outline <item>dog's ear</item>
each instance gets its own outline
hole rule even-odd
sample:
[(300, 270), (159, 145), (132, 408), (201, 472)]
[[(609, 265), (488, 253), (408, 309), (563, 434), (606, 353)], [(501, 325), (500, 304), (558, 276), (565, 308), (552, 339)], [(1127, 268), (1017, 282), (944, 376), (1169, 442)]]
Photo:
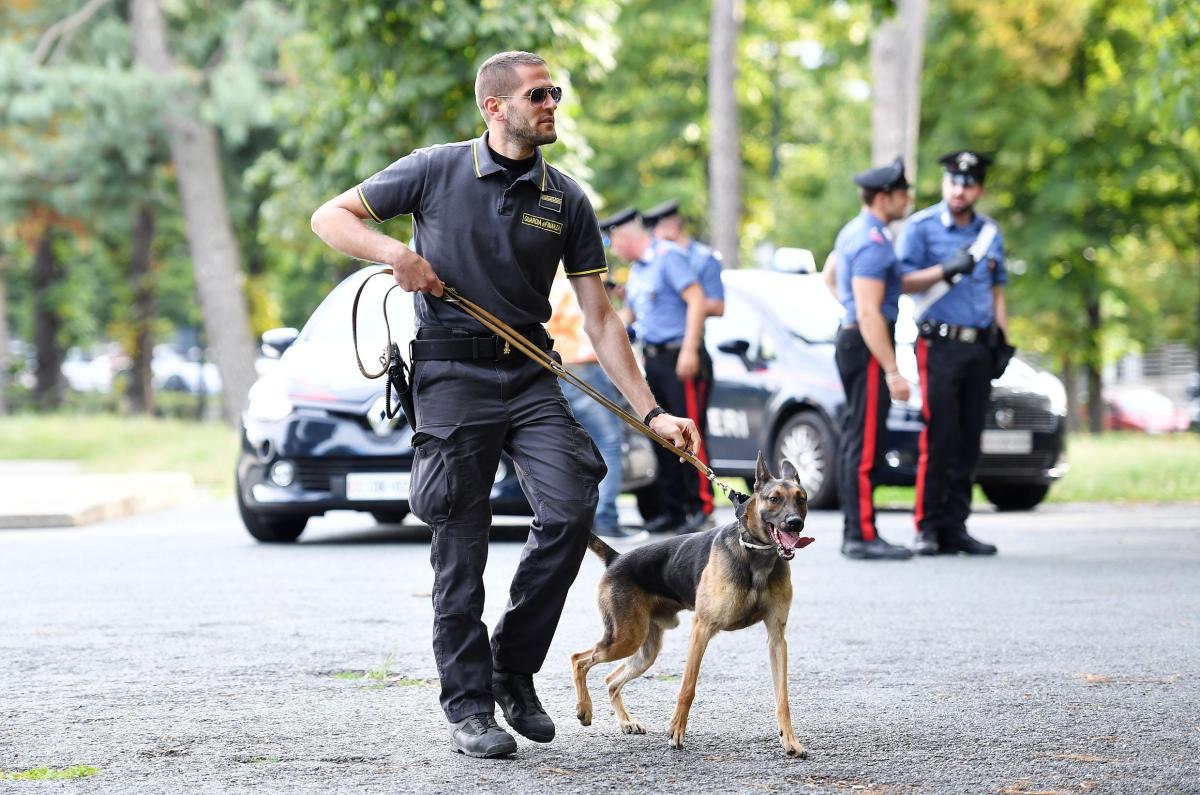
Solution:
[(754, 489), (757, 493), (765, 486), (768, 481), (774, 479), (760, 450), (757, 457), (756, 470), (756, 476)]
[(785, 458), (782, 462), (781, 469), (781, 478), (787, 480), (794, 480), (798, 483), (800, 483), (800, 478), (797, 470), (791, 462)]

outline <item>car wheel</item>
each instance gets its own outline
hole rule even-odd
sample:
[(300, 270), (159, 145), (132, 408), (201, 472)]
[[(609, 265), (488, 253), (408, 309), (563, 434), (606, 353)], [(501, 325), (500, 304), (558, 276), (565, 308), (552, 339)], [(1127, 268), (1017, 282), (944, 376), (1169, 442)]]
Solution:
[(254, 512), (245, 505), (241, 496), (240, 485), (237, 501), (240, 515), (244, 525), (252, 537), (261, 542), (268, 543), (288, 543), (296, 541), (305, 529), (309, 516), (265, 516)]
[(1049, 485), (1044, 484), (979, 482), (981, 487), (988, 500), (992, 502), (999, 511), (1026, 511), (1032, 509), (1042, 502), (1048, 493)]
[(380, 524), (401, 524), (408, 514), (408, 510), (399, 509), (386, 511), (377, 511), (371, 512), (371, 515), (376, 522)]
[(789, 417), (776, 435), (771, 460), (777, 473), (781, 462), (785, 457), (797, 468), (801, 481), (809, 495), (809, 507), (816, 509), (834, 508), (837, 504), (836, 475), (836, 448), (833, 433), (821, 418), (811, 413), (800, 413)]

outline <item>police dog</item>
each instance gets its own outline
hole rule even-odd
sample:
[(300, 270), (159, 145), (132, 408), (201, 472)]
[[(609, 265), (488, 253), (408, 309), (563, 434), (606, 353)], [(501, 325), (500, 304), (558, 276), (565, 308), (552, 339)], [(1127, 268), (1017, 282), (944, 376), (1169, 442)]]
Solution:
[(788, 756), (805, 758), (806, 750), (798, 741), (792, 728), (787, 691), (787, 657), (785, 632), (792, 596), (789, 559), (815, 539), (801, 536), (807, 512), (807, 495), (791, 462), (783, 461), (781, 478), (774, 478), (759, 453), (753, 495), (737, 509), (738, 520), (705, 532), (666, 539), (619, 554), (593, 534), (588, 546), (605, 561), (606, 570), (598, 585), (598, 602), (605, 629), (603, 638), (593, 648), (572, 655), (578, 717), (583, 726), (590, 725), (594, 711), (585, 680), (590, 669), (598, 663), (626, 659), (605, 678), (614, 711), (624, 734), (645, 734), (645, 727), (630, 717), (620, 695), (625, 684), (647, 672), (659, 653), (664, 630), (678, 626), (678, 612), (687, 608), (695, 612), (682, 682), (669, 729), (669, 746), (681, 749), (702, 657), (711, 638), (721, 631), (742, 629), (762, 621), (766, 624), (780, 741)]

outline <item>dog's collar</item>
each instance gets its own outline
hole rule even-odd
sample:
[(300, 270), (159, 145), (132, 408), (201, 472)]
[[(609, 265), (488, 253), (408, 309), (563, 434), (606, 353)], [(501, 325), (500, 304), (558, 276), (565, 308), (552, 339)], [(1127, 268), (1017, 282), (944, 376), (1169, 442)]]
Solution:
[(775, 547), (771, 544), (761, 544), (753, 543), (747, 540), (748, 532), (744, 531), (739, 534), (739, 543), (745, 548), (755, 550), (773, 550)]

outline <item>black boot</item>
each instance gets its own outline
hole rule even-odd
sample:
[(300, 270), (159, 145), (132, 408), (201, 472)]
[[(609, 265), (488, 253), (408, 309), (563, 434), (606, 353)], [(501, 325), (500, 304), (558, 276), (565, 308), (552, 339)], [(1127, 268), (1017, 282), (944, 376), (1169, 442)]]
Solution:
[(848, 558), (863, 560), (906, 560), (911, 558), (913, 554), (908, 548), (892, 544), (886, 541), (882, 537), (876, 536), (872, 541), (866, 541), (856, 538), (845, 538), (840, 552)]
[(519, 673), (495, 672), (492, 685), (493, 697), (501, 708), (508, 724), (522, 735), (536, 742), (547, 743), (554, 739), (555, 733), (554, 723), (544, 710), (533, 687), (532, 675)]
[(993, 555), (997, 553), (997, 546), (980, 541), (972, 537), (964, 530), (959, 530), (941, 538), (939, 542), (939, 549), (942, 554), (952, 554), (960, 552), (970, 555)]
[(508, 733), (499, 727), (491, 713), (478, 713), (451, 725), (451, 741), (453, 749), (468, 756), (479, 758), (492, 758), (510, 755), (516, 752), (517, 746), (515, 739)]
[(935, 530), (928, 529), (918, 531), (917, 537), (913, 547), (913, 552), (918, 555), (932, 556), (939, 554), (939, 546), (937, 534)]

